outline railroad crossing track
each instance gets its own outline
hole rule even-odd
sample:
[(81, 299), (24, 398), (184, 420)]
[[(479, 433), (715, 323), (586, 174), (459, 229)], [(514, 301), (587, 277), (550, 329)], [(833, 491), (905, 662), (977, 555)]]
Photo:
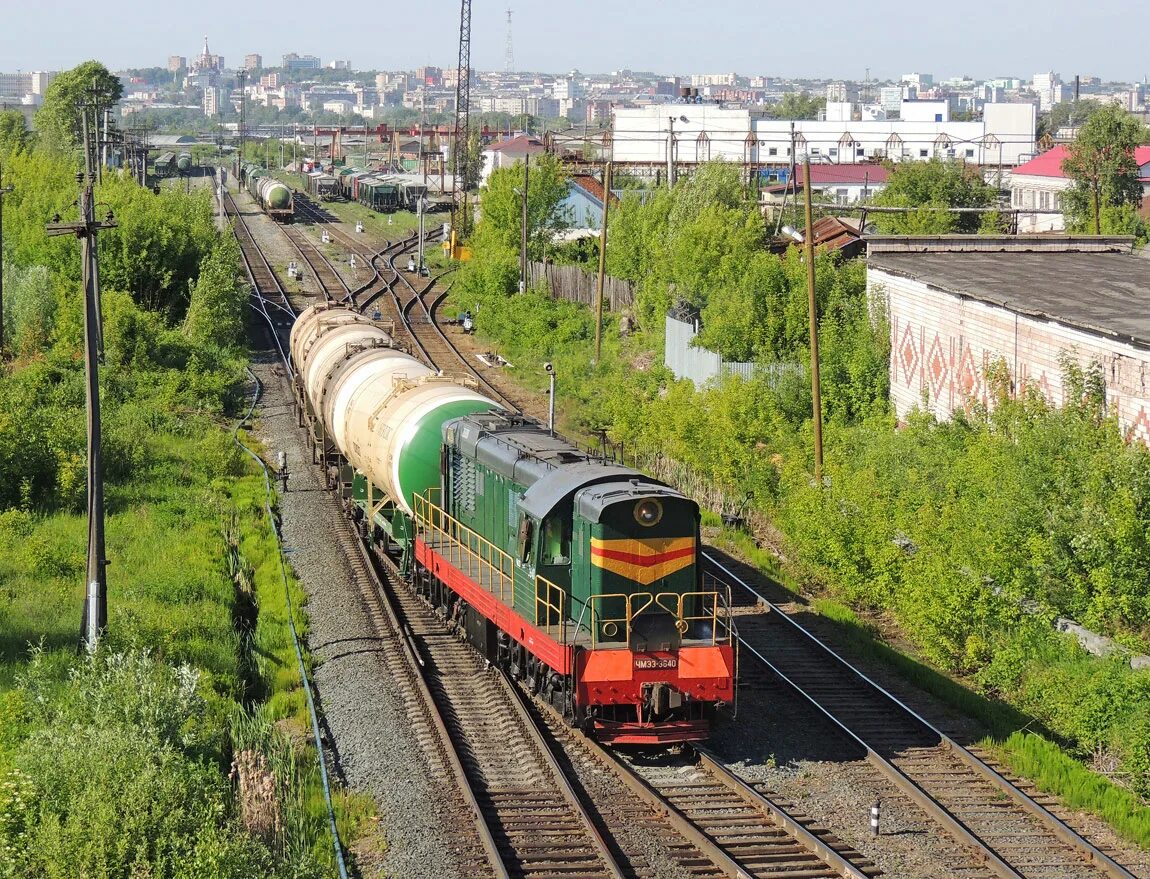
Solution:
[(707, 564), (722, 578), (766, 606), (768, 613), (738, 617), (741, 654), (755, 657), (864, 751), (867, 759), (884, 777), (964, 846), (983, 869), (1002, 879), (1086, 879), (1090, 877), (1134, 879), (1133, 874), (1096, 847), (972, 751), (967, 750), (841, 658), (712, 555), (704, 553)]
[[(386, 277), (380, 269), (379, 261), (390, 255), (404, 252), (416, 244), (414, 234), (387, 243), (384, 248), (376, 250), (354, 236), (341, 229), (338, 222), (332, 222), (329, 215), (305, 197), (297, 196), (295, 200), (296, 210), (309, 222), (323, 227), (331, 238), (335, 239), (352, 254), (359, 258), (372, 275), (366, 282), (353, 289), (348, 289), (338, 301), (354, 306), (362, 312), (374, 305), (381, 297), (386, 297), (395, 279)], [(388, 316), (399, 324), (399, 314)]]
[[(876, 865), (814, 821), (737, 778), (726, 766), (704, 749), (679, 755), (637, 755), (626, 758), (571, 729), (548, 704), (534, 701), (531, 710), (548, 735), (561, 743), (570, 760), (594, 767), (580, 774), (597, 811), (612, 830), (613, 838), (638, 877), (643, 877), (644, 845), (653, 833), (660, 845), (691, 877), (731, 877), (735, 879), (787, 879), (791, 877), (860, 879), (882, 875)], [(645, 838), (637, 840), (627, 833), (628, 826), (641, 825)]]

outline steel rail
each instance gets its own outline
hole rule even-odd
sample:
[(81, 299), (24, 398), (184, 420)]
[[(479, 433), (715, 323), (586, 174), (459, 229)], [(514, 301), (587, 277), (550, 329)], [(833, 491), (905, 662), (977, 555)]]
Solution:
[(431, 327), (442, 346), (461, 363), (465, 371), (499, 402), (512, 412), (522, 412), (521, 407), (493, 384), (468, 362), (466, 357), (445, 333), (436, 318), (436, 311), (449, 291), (444, 290), (437, 294), (430, 307), (424, 298), (429, 291), (433, 293), (438, 277), (430, 278), (422, 288), (418, 289), (405, 274), (393, 265), (398, 254), (387, 257), (389, 266), (395, 274), (395, 279), (409, 289), (412, 295), (401, 303), (392, 283), (392, 292), (399, 309), (402, 322), (416, 343), (429, 365), (441, 371), (445, 371), (445, 365), (438, 363), (415, 329), (411, 314), (417, 303), (426, 317), (426, 323)]
[[(849, 663), (711, 554), (704, 551), (703, 558), (748, 592), (810, 644), (823, 652), (839, 666), (857, 677), (861, 683), (883, 697), (941, 742), (976, 773), (991, 783), (1023, 809), (1037, 818), (1061, 841), (1088, 859), (1098, 868), (1115, 879), (1137, 879), (1134, 875), (1072, 829), (990, 766), (956, 742), (896, 696)], [(1022, 879), (1022, 874), (998, 856), (994, 849), (867, 742), (847, 726), (819, 701), (808, 693), (740, 635), (740, 643), (833, 724), (864, 749), (868, 760), (934, 818), (958, 838), (974, 848), (997, 874), (1005, 879)]]
[(624, 879), (625, 873), (611, 853), (589, 812), (577, 795), (566, 772), (561, 768), (550, 744), (527, 707), (527, 697), (520, 688), (509, 679), (505, 671), (501, 669), (499, 673), (505, 690), (522, 724), (532, 734), (532, 739), (557, 781), (564, 798), (580, 817), (588, 833), (591, 837), (611, 876), (615, 879)]
[[(390, 597), (375, 564), (380, 558), (368, 550), (361, 538), (353, 534), (350, 542), (354, 543), (372, 583), (372, 593), (378, 607), (382, 609), (393, 634), (402, 644), (402, 651), (407, 661), (421, 703), (434, 728), (454, 780), (474, 821), (482, 846), (497, 879), (510, 879), (508, 868), (499, 851), (490, 826), (477, 800), (473, 786), (463, 765), (458, 747), (448, 730), (441, 711), (427, 680), (428, 670), (418, 651), (411, 632), (402, 620), (394, 599)], [(393, 579), (400, 576), (398, 570), (387, 559), (384, 563)]]
[[(527, 734), (529, 744), (534, 748), (552, 779), (561, 798), (568, 806), (587, 836), (610, 879), (623, 879), (627, 876), (613, 856), (589, 813), (577, 796), (566, 773), (562, 770), (551, 748), (523, 704), (517, 687), (509, 681), (504, 673), (492, 671), (498, 675), (498, 686), (503, 691), (522, 732)], [(431, 692), (431, 675), (435, 669), (450, 666), (450, 658), (441, 655), (432, 659), (429, 668), (418, 655), (414, 636), (408, 623), (407, 610), (401, 606), (398, 590), (403, 589), (409, 600), (419, 603), (420, 614), (425, 613), (426, 603), (412, 590), (393, 560), (383, 553), (368, 551), (361, 539), (355, 539), (361, 550), (387, 570), (391, 582), (395, 584), (396, 596), (389, 596), (381, 584), (380, 598), (389, 605), (389, 613), (406, 634), (405, 646), (418, 660), (421, 679), (438, 711), (438, 700)], [(493, 813), (500, 815), (504, 809), (497, 802), (498, 784), (489, 780), (492, 789), (486, 793)], [(522, 862), (523, 875), (537, 875), (530, 862)], [(471, 782), (462, 763), (459, 770), (471, 790)], [(465, 729), (464, 716), (455, 710), (456, 722)], [(509, 841), (509, 845), (521, 858), (525, 854)], [(532, 794), (547, 794), (546, 788), (540, 788)], [(436, 618), (435, 625), (443, 626), (442, 619)], [(444, 734), (450, 736), (444, 723)]]
[[(666, 819), (668, 823), (682, 838), (693, 846), (729, 879), (755, 879), (756, 869), (743, 864), (685, 813), (658, 790), (654, 783), (642, 777), (613, 751), (589, 737), (580, 735), (579, 741), (601, 765), (614, 775), (635, 798)], [(693, 749), (702, 767), (723, 786), (739, 797), (745, 804), (766, 814), (776, 826), (829, 869), (845, 879), (869, 879), (866, 874), (804, 827), (781, 807), (739, 779), (713, 755), (694, 744)], [(578, 735), (548, 702), (536, 698), (531, 703), (538, 711), (547, 712), (559, 728), (571, 735)], [(794, 872), (792, 865), (782, 872)]]
[[(470, 785), (456, 749), (428, 687), (422, 671), (423, 663), (410, 639), (406, 636), (362, 541), (353, 537), (351, 541), (357, 548), (372, 583), (378, 606), (382, 608), (393, 633), (402, 643), (401, 649), (411, 669), (417, 692), (439, 740), (443, 756), (457, 782), (465, 804), (475, 821), (477, 835), (496, 879), (511, 879)], [(279, 340), (279, 332), (267, 309), (268, 303), (295, 316), (279, 281), (248, 229), (229, 193), (224, 196), (230, 207), (228, 213), (236, 218), (233, 230), (241, 244), (241, 254), (273, 339), (290, 376), (294, 376), (294, 369)], [(283, 297), (285, 305), (270, 302), (259, 288), (253, 272), (249, 248), (257, 254)], [(323, 754), (306, 671), (304, 678), (308, 688), (308, 701), (313, 714), (313, 727), (316, 731), (316, 747)], [(341, 859), (341, 876), (346, 876)], [(325, 780), (327, 767), (321, 766)], [(247, 241), (239, 234), (241, 227)], [(336, 847), (340, 843), (336, 835)]]

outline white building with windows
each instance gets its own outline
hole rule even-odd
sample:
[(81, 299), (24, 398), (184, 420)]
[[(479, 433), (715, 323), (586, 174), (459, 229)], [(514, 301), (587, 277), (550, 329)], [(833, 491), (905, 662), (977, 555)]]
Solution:
[(974, 164), (1011, 167), (1035, 155), (1035, 107), (1030, 104), (987, 104), (981, 121), (952, 122), (944, 108), (942, 120), (874, 118), (788, 121), (767, 118), (763, 111), (723, 107), (713, 104), (669, 104), (632, 108), (613, 108), (612, 157), (616, 162), (667, 164), (672, 147), (675, 165), (688, 169), (692, 164), (718, 159), (745, 164), (787, 166), (796, 157), (808, 153), (815, 162), (853, 163), (867, 160), (888, 158), (896, 162), (927, 160), (931, 158), (960, 159)]
[[(1011, 206), (1023, 212), (1018, 215), (1018, 233), (1059, 232), (1065, 230), (1065, 218), (1062, 212), (1062, 196), (1072, 186), (1072, 181), (1061, 168), (1068, 153), (1067, 146), (1060, 145), (1017, 167), (1011, 172), (1008, 185), (1011, 192)], [(1150, 146), (1135, 149), (1135, 156), (1143, 189), (1143, 215), (1150, 209)], [(1039, 211), (1054, 211), (1057, 213), (1039, 213)]]

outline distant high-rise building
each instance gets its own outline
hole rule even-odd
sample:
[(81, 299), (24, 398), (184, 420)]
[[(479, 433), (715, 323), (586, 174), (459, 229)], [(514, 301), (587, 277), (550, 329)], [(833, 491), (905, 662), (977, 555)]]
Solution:
[(1063, 88), (1059, 74), (1051, 72), (1044, 72), (1034, 74), (1032, 81), (1032, 88), (1039, 99), (1039, 109), (1044, 112), (1050, 110), (1056, 103), (1060, 103), (1063, 98)]
[(216, 86), (208, 86), (203, 89), (203, 101), (202, 106), (205, 117), (214, 117), (220, 114), (222, 106), (225, 106), (229, 98), (228, 92), (223, 88)]
[(321, 62), (319, 57), (311, 55), (299, 55), (293, 52), (282, 55), (282, 67), (287, 70), (300, 70), (321, 69)]
[(722, 74), (693, 74), (691, 77), (691, 87), (700, 88), (710, 86), (735, 86), (737, 83), (737, 76), (734, 72)]
[(255, 70), (263, 67), (262, 55), (256, 53), (245, 55), (244, 64), (244, 68), (247, 70)]
[(57, 74), (54, 72), (37, 71), (28, 73), (0, 74), (0, 97), (11, 98), (21, 98), (28, 96), (42, 97), (50, 84)]
[(932, 74), (918, 73), (908, 73), (901, 76), (901, 83), (912, 86), (921, 91), (929, 89), (934, 85), (934, 78)]
[(442, 85), (443, 81), (443, 71), (441, 68), (430, 66), (419, 67), (416, 73), (416, 77), (420, 84), (427, 86), (438, 87)]
[(858, 87), (854, 84), (839, 81), (828, 84), (826, 88), (826, 99), (828, 103), (843, 102), (853, 103), (859, 100), (859, 92)]
[(187, 61), (186, 56), (172, 55), (168, 57), (167, 64), (168, 71), (174, 73), (187, 67)]
[(888, 115), (896, 114), (899, 112), (903, 96), (903, 87), (899, 86), (891, 86), (879, 88), (879, 103)]
[(337, 70), (351, 70), (350, 60), (331, 60), (326, 66), (328, 69)]

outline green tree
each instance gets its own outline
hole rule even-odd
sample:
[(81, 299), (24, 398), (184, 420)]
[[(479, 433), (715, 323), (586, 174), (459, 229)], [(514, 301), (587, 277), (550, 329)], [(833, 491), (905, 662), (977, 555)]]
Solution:
[(23, 113), (17, 110), (1, 110), (0, 115), (0, 162), (5, 161), (9, 155), (25, 148), (29, 142), (29, 134)]
[(1074, 182), (1062, 198), (1069, 231), (1102, 234), (1108, 209), (1131, 207), (1136, 209), (1141, 205), (1142, 191), (1135, 154), (1136, 147), (1146, 141), (1148, 132), (1144, 125), (1117, 106), (1109, 105), (1097, 111), (1081, 129), (1062, 166), (1063, 170)]
[(1053, 105), (1049, 113), (1040, 115), (1037, 122), (1036, 131), (1036, 137), (1040, 138), (1046, 134), (1054, 134), (1061, 128), (1068, 125), (1083, 125), (1099, 110), (1104, 106), (1101, 102), (1091, 99), (1083, 99), (1078, 101), (1071, 101), (1063, 102)]
[(779, 102), (770, 110), (775, 118), (787, 120), (813, 120), (817, 118), (819, 113), (826, 105), (826, 99), (813, 96), (805, 91), (797, 93), (791, 92), (785, 94)]
[[(522, 207), (523, 163), (517, 162), (513, 166), (496, 170), (489, 177), (480, 199), (480, 217), (475, 236), (475, 248), (519, 252), (522, 228)], [(568, 193), (566, 178), (556, 157), (542, 153), (531, 161), (528, 176), (527, 246), (529, 259), (541, 260), (554, 235), (567, 227), (568, 219), (560, 204)]]
[(886, 187), (873, 198), (875, 205), (910, 209), (906, 213), (876, 214), (875, 222), (880, 231), (895, 234), (924, 234), (977, 233), (982, 225), (980, 214), (951, 212), (947, 208), (983, 208), (993, 206), (997, 199), (997, 191), (983, 180), (977, 169), (964, 163), (944, 161), (934, 158), (927, 162), (904, 162), (893, 166)]
[(82, 142), (82, 107), (94, 99), (101, 107), (110, 107), (120, 100), (123, 91), (121, 81), (98, 61), (90, 60), (62, 73), (53, 80), (45, 93), (43, 103), (36, 114), (36, 127), (44, 144), (55, 150), (66, 151), (74, 149)]

